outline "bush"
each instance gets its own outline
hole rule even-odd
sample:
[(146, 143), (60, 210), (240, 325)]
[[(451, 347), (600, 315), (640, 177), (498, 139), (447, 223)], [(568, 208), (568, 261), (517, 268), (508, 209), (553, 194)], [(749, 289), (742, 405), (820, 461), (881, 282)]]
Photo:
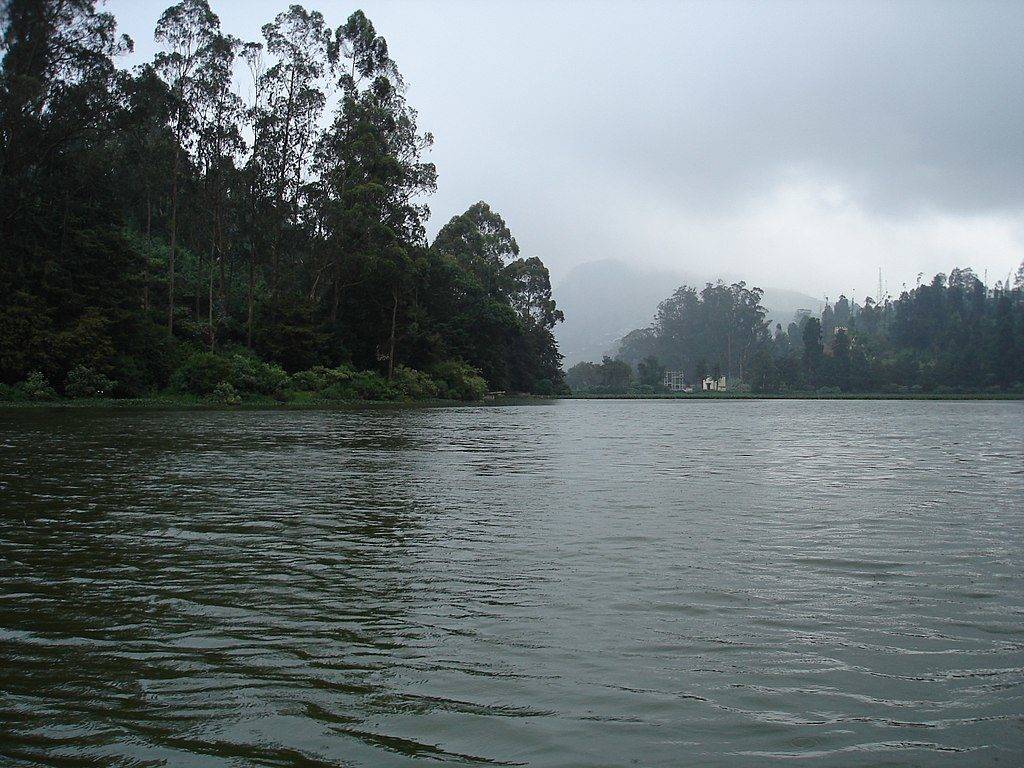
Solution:
[(269, 364), (249, 355), (236, 354), (229, 358), (232, 370), (230, 382), (237, 390), (244, 392), (268, 395), (272, 395), (279, 391), (288, 381), (288, 377), (283, 369), (275, 364)]
[(14, 386), (0, 383), (0, 402), (11, 402), (24, 400), (26, 396), (23, 390), (18, 386)]
[(33, 371), (19, 386), (28, 399), (37, 401), (54, 400), (58, 397), (56, 392), (42, 373), (38, 371)]
[(476, 369), (461, 361), (447, 361), (434, 367), (432, 372), (435, 379), (442, 385), (439, 389), (439, 396), (453, 399), (466, 400), (480, 400), (485, 396), (488, 390), (487, 383), (478, 373)]
[(393, 386), (377, 373), (370, 371), (365, 371), (352, 374), (348, 380), (339, 381), (329, 386), (322, 391), (322, 395), (330, 400), (345, 401), (360, 400), (381, 401), (396, 400), (400, 395), (399, 390)]
[(288, 382), (293, 389), (300, 391), (321, 393), (332, 387), (348, 384), (352, 379), (354, 372), (346, 366), (341, 366), (333, 369), (322, 366), (315, 367), (295, 373), (290, 378)]
[(210, 398), (217, 402), (228, 405), (237, 405), (241, 403), (241, 399), (237, 391), (233, 385), (226, 381), (221, 381), (214, 389)]
[(187, 358), (183, 364), (172, 374), (171, 383), (172, 389), (181, 392), (186, 392), (199, 395), (207, 395), (213, 393), (220, 383), (231, 381), (234, 370), (230, 361), (220, 356), (210, 352), (199, 352)]
[(357, 396), (364, 400), (383, 401), (394, 400), (400, 397), (399, 390), (377, 373), (372, 371), (365, 371), (357, 374), (353, 377), (352, 384)]
[(533, 389), (533, 393), (539, 396), (546, 397), (554, 397), (556, 394), (556, 390), (555, 386), (550, 379), (544, 378), (535, 382)]
[(64, 389), (66, 396), (73, 398), (80, 398), (103, 397), (109, 395), (116, 385), (111, 379), (87, 366), (83, 365), (78, 365), (69, 372), (67, 378)]
[(428, 374), (401, 365), (396, 367), (392, 384), (400, 393), (405, 399), (419, 400), (429, 399), (438, 397), (439, 385)]

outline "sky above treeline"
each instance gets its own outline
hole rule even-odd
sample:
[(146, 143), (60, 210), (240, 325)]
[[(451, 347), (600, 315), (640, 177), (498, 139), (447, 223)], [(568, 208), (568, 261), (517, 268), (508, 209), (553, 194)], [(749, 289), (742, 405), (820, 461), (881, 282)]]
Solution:
[[(1024, 3), (1018, 2), (664, 2), (466, 2), (310, 0), (304, 6), (321, 11), (333, 29), (360, 6), (384, 37), (409, 86), (408, 98), (437, 142), (430, 156), (439, 169), (438, 191), (431, 199), (430, 234), (478, 199), (486, 200), (506, 218), (525, 255), (544, 258), (556, 281), (578, 263), (607, 258), (730, 277), (822, 295), (874, 295), (880, 266), (891, 293), (953, 266), (970, 266), (994, 285), (1024, 260)], [(106, 6), (137, 45), (124, 67), (153, 58), (153, 27), (169, 0), (110, 0)], [(288, 5), (288, 0), (211, 0), (225, 30), (245, 40), (260, 40), (260, 28)]]

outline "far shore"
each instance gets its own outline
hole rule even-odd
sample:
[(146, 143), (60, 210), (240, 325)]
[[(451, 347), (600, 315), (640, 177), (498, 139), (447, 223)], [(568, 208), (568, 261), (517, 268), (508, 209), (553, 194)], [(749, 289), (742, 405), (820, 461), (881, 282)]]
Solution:
[(383, 409), (521, 405), (547, 403), (559, 400), (858, 400), (885, 401), (918, 400), (942, 401), (1024, 400), (1024, 392), (970, 393), (771, 393), (727, 392), (632, 394), (584, 394), (556, 397), (545, 397), (528, 395), (491, 397), (474, 401), (446, 400), (397, 400), (387, 401), (353, 400), (342, 401), (314, 398), (301, 401), (282, 402), (271, 398), (248, 398), (234, 405), (192, 396), (172, 395), (132, 398), (96, 398), (0, 402), (0, 412), (31, 410), (124, 410), (193, 411), (273, 410), (277, 411), (350, 410), (357, 408)]
[(932, 392), (898, 393), (865, 392), (855, 393), (829, 393), (807, 392), (775, 393), (759, 393), (739, 391), (718, 391), (714, 392), (680, 393), (627, 394), (578, 394), (566, 399), (625, 400), (772, 400), (776, 399), (795, 400), (921, 400), (947, 401), (970, 400), (1024, 400), (1024, 392), (1014, 392), (936, 393)]

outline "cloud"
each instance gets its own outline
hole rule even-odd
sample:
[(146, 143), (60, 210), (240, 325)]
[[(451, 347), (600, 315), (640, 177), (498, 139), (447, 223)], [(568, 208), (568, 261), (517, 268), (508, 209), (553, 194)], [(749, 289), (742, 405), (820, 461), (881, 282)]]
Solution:
[[(420, 126), (435, 133), (439, 188), (432, 201), (431, 232), (480, 198), (505, 215), (525, 252), (542, 256), (558, 274), (589, 259), (613, 257), (698, 268), (708, 259), (742, 275), (770, 269), (794, 288), (833, 293), (845, 285), (872, 286), (880, 262), (895, 284), (950, 267), (953, 261), (1002, 274), (1021, 260), (1024, 196), (1024, 5), (1018, 2), (792, 2), (492, 3), (371, 0), (361, 5), (383, 34), (410, 85), (409, 100), (420, 110)], [(286, 2), (212, 0), (228, 31), (251, 39)], [(114, 0), (109, 5), (139, 42), (139, 57), (152, 55), (151, 28), (165, 3), (152, 0)], [(352, 9), (313, 0), (334, 26)]]

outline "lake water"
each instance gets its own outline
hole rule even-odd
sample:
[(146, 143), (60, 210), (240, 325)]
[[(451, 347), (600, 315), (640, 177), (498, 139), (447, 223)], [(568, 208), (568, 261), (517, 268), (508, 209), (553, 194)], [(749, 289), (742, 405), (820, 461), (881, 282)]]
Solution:
[(566, 766), (1014, 766), (1024, 756), (1024, 402), (566, 401), (527, 406), (363, 410), (343, 412), (0, 412), (0, 764), (81, 766), (399, 766), (434, 762)]

